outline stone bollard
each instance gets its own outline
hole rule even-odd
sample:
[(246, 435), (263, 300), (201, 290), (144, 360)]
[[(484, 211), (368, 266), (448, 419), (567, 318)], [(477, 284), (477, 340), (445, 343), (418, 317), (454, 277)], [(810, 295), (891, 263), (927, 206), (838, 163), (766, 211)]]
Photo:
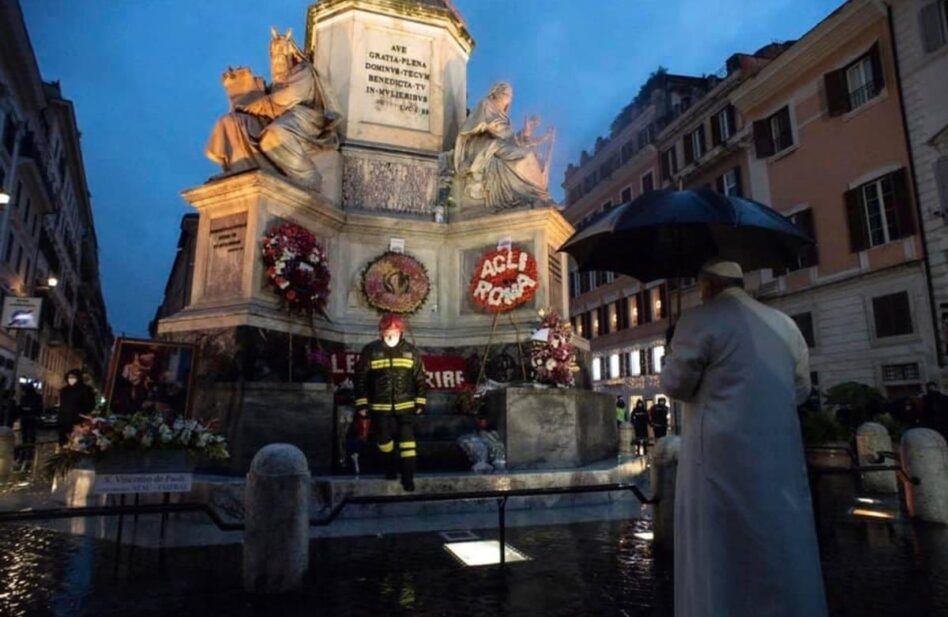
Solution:
[(622, 422), (619, 426), (618, 434), (619, 436), (619, 455), (630, 455), (633, 453), (632, 442), (634, 433), (632, 425), (627, 422)]
[(905, 482), (906, 504), (910, 516), (925, 521), (948, 525), (948, 445), (943, 437), (933, 429), (916, 428), (906, 431), (901, 437), (901, 458), (903, 470), (910, 478), (915, 477), (921, 481), (918, 486)]
[(244, 589), (250, 593), (271, 594), (287, 592), (299, 586), (308, 568), (309, 556), (309, 514), (308, 507), (311, 488), (311, 479), (305, 455), (296, 447), (288, 444), (271, 444), (261, 449), (254, 457), (247, 475), (245, 499), (245, 527), (243, 557)]
[(651, 489), (654, 496), (659, 501), (653, 507), (653, 523), (654, 545), (664, 552), (672, 553), (673, 547), (675, 495), (677, 467), (681, 438), (674, 435), (669, 435), (658, 440), (652, 450), (650, 476)]
[(13, 472), (15, 461), (15, 435), (12, 428), (4, 426), (0, 426), (0, 481), (5, 481), (9, 479)]
[[(856, 432), (856, 443), (859, 466), (882, 466), (894, 464), (889, 460), (885, 460), (881, 463), (875, 463), (879, 452), (889, 452), (893, 451), (892, 442), (887, 430), (883, 425), (872, 422), (866, 422), (859, 427)], [(886, 471), (884, 472), (870, 472), (861, 474), (861, 483), (864, 490), (868, 492), (881, 493), (898, 493), (896, 471)]]

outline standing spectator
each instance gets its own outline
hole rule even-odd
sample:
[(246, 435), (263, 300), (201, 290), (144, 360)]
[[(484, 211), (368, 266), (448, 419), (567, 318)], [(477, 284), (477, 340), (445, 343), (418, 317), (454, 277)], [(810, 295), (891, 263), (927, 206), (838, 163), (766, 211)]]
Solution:
[(89, 414), (96, 408), (96, 398), (94, 390), (83, 381), (82, 372), (76, 368), (66, 374), (67, 385), (60, 390), (60, 403), (58, 415), (58, 422), (59, 444), (64, 446), (74, 426), (80, 422), (80, 416)]
[(22, 442), (21, 463), (31, 459), (32, 450), (36, 441), (36, 429), (43, 407), (43, 399), (32, 384), (27, 383), (23, 385), (17, 414), (20, 420), (20, 425)]
[(659, 397), (657, 402), (652, 407), (650, 411), (650, 421), (656, 441), (662, 437), (666, 436), (668, 427), (668, 415), (669, 409), (664, 398)]
[(675, 498), (674, 584), (676, 617), (826, 617), (827, 609), (802, 439), (796, 408), (805, 401), (811, 390), (807, 343), (794, 321), (784, 314), (755, 300), (743, 290), (743, 274), (739, 263), (714, 261), (703, 265), (699, 279), (703, 304), (682, 314), (660, 379), (665, 392), (685, 404)]
[(626, 404), (622, 396), (620, 395), (616, 397), (616, 416), (617, 424), (621, 424), (627, 421), (626, 410)]
[(631, 420), (635, 434), (636, 455), (643, 455), (647, 454), (648, 436), (649, 416), (643, 400), (639, 398), (631, 412)]
[(916, 413), (920, 425), (937, 431), (944, 436), (948, 433), (948, 396), (941, 393), (936, 382), (928, 382), (925, 387), (925, 394), (918, 399)]

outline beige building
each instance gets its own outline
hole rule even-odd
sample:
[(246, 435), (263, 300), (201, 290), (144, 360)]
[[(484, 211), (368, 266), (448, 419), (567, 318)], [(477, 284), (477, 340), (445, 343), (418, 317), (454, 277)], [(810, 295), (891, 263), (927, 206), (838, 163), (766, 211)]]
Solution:
[(940, 375), (944, 380), (948, 337), (948, 78), (948, 1), (899, 0), (889, 3), (889, 18), (892, 22), (905, 124), (907, 131), (920, 215), (922, 237), (925, 243), (923, 249), (930, 273), (929, 282), (938, 329)]
[[(615, 122), (609, 139), (599, 139), (593, 156), (584, 152), (579, 166), (566, 170), (567, 217), (579, 226), (641, 192), (637, 177), (649, 166), (657, 170), (655, 188), (710, 188), (723, 193), (747, 196), (770, 205), (789, 216), (815, 236), (818, 245), (785, 271), (760, 271), (748, 274), (747, 287), (761, 299), (795, 318), (811, 346), (812, 378), (821, 390), (848, 380), (873, 385), (892, 398), (917, 395), (923, 383), (938, 374), (933, 322), (908, 144), (903, 126), (898, 75), (887, 8), (870, 0), (848, 1), (795, 42), (768, 45), (754, 54), (734, 54), (720, 75), (697, 81), (669, 75), (646, 85), (627, 122)], [(577, 332), (590, 339), (592, 351), (591, 377), (595, 389), (649, 399), (660, 395), (656, 373), (660, 371), (669, 302), (676, 304), (676, 294), (663, 282), (650, 283), (645, 290), (625, 276), (571, 273), (572, 319)], [(921, 57), (899, 56), (916, 67), (915, 101), (926, 141), (912, 140), (926, 151), (927, 174), (918, 174), (924, 210), (942, 212), (935, 190), (944, 129), (945, 97), (932, 96), (930, 71), (944, 65), (944, 44)], [(623, 146), (645, 121), (655, 128), (651, 145), (626, 157)], [(928, 214), (921, 217), (933, 242), (945, 219)], [(685, 307), (697, 302), (697, 290), (686, 281), (682, 302)], [(945, 248), (928, 250), (948, 277)], [(913, 123), (912, 107), (907, 104), (909, 125)]]
[(0, 188), (8, 199), (0, 214), (0, 294), (4, 296), (36, 296), (44, 299), (39, 329), (26, 331), (0, 330), (0, 386), (7, 389), (16, 381), (28, 380), (41, 385), (46, 399), (54, 402), (56, 393), (64, 384), (64, 373), (71, 368), (84, 368), (101, 388), (111, 342), (99, 277), (97, 242), (73, 104), (63, 97), (58, 83), (43, 82), (17, 2), (0, 3)]

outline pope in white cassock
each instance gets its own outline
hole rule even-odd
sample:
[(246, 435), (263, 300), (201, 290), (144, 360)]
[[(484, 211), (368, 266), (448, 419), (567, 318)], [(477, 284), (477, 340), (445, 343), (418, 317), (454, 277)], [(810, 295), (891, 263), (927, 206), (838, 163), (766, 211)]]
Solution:
[(675, 499), (675, 617), (824, 617), (827, 611), (797, 407), (811, 393), (807, 345), (795, 323), (788, 316), (751, 298), (743, 289), (743, 272), (735, 262), (712, 261), (705, 265), (699, 275), (703, 304), (684, 313), (678, 323), (660, 379), (666, 394), (685, 403)]

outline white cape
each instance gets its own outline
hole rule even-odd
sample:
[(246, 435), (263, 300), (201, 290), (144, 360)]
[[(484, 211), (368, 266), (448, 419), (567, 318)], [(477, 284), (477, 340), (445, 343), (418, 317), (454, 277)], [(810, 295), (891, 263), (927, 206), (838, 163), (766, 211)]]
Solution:
[(680, 320), (660, 379), (666, 394), (685, 403), (675, 502), (675, 617), (824, 617), (827, 612), (801, 432), (795, 406), (807, 398), (810, 388), (807, 345), (791, 318), (750, 298), (743, 290), (731, 288), (704, 305), (686, 312)]

